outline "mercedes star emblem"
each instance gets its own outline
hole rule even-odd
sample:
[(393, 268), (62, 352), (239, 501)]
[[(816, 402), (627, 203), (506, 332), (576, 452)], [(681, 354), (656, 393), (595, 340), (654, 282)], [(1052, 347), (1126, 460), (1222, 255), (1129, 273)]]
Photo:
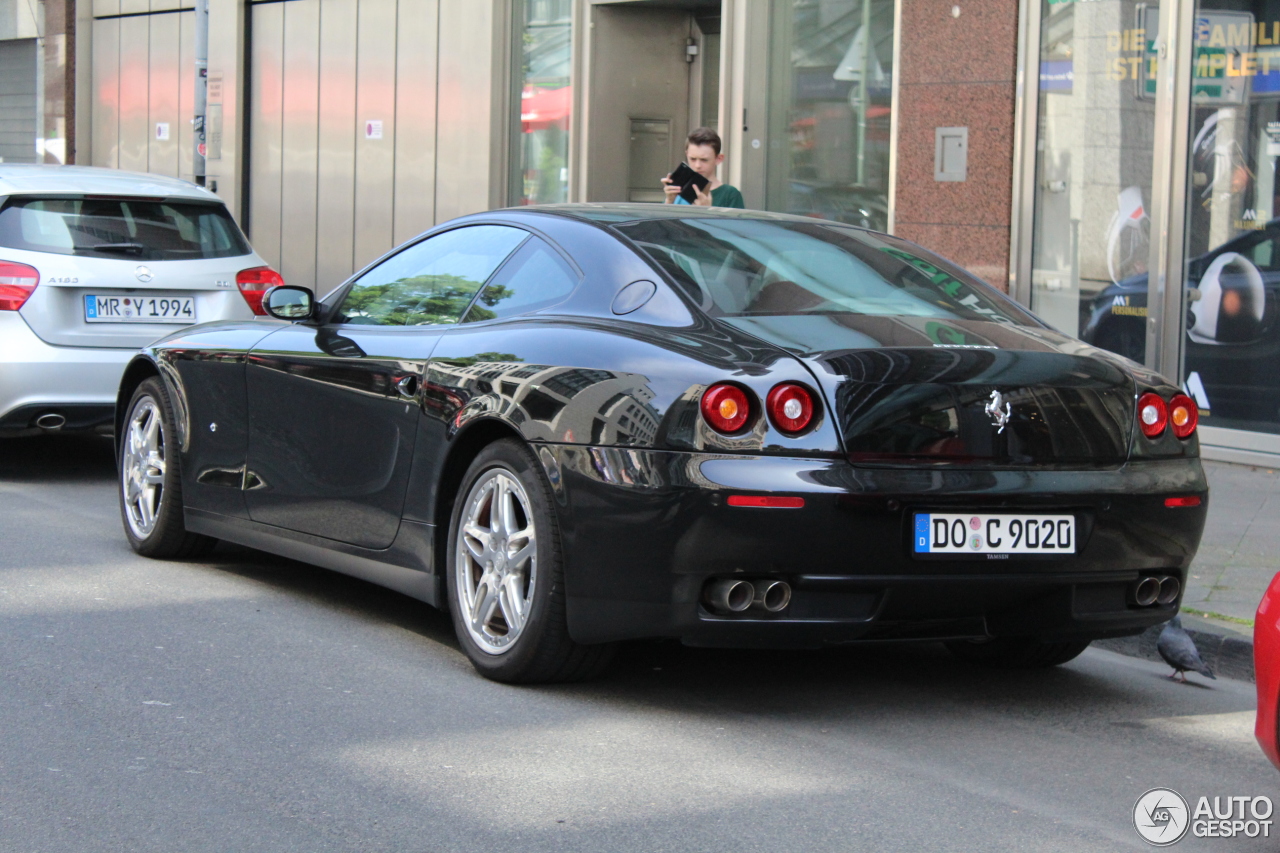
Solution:
[(137, 279), (142, 282), (148, 282), (152, 280), (153, 274), (149, 267), (141, 265), (136, 268), (135, 273)]
[(993, 390), (989, 400), (984, 410), (992, 419), (993, 426), (998, 427), (997, 434), (1002, 433), (1011, 418), (1011, 405), (1005, 402), (1001, 393), (997, 390)]

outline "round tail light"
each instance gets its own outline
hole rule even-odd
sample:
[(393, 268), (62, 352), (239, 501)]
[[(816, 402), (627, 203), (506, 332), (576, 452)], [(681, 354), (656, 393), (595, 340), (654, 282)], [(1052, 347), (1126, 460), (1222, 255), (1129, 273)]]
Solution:
[(1194, 401), (1186, 395), (1178, 394), (1173, 397), (1169, 404), (1169, 418), (1174, 434), (1180, 439), (1188, 438), (1195, 430), (1198, 424), (1198, 408)]
[(713, 385), (705, 391), (701, 399), (700, 408), (704, 419), (716, 430), (723, 433), (730, 434), (738, 432), (746, 426), (750, 418), (751, 412), (750, 399), (743, 389), (735, 385), (721, 383)]
[(813, 397), (807, 388), (795, 383), (781, 383), (773, 388), (769, 393), (766, 400), (766, 409), (775, 426), (781, 431), (788, 434), (796, 434), (807, 428), (813, 420), (815, 409)]
[(1148, 392), (1143, 394), (1139, 399), (1137, 408), (1139, 424), (1142, 431), (1148, 438), (1157, 438), (1163, 433), (1168, 421), (1168, 409), (1164, 400), (1155, 393)]

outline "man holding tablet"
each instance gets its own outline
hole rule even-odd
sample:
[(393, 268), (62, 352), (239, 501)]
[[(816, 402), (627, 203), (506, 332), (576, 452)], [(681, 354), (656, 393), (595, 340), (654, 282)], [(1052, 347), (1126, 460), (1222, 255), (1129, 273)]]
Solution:
[(734, 208), (745, 208), (743, 197), (737, 188), (719, 181), (716, 175), (717, 166), (724, 161), (721, 139), (713, 129), (701, 127), (688, 134), (685, 150), (685, 162), (670, 174), (662, 179), (666, 203)]

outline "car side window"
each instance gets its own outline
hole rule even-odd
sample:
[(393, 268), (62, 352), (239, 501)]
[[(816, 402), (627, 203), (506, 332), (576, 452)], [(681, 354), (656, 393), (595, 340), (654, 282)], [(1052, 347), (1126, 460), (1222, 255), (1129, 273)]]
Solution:
[(417, 243), (394, 255), (361, 276), (346, 293), (333, 319), (334, 323), (392, 326), (452, 324), (457, 322), (475, 295), (501, 264), (530, 235), (521, 229), (495, 225), (477, 225), (453, 229)]
[(464, 322), (474, 322), (518, 315), (556, 304), (568, 296), (580, 282), (578, 275), (553, 248), (537, 237), (532, 237), (520, 250), (496, 275), (469, 311)]

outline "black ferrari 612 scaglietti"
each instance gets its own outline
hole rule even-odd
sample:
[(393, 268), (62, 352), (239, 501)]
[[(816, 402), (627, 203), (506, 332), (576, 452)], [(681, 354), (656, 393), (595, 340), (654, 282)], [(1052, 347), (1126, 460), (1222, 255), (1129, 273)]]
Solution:
[(461, 645), (481, 674), (509, 682), (568, 680), (599, 673), (621, 639), (668, 637), (701, 646), (812, 647), (858, 641), (941, 640), (962, 660), (1005, 666), (1053, 666), (1077, 656), (1092, 639), (1136, 633), (1174, 614), (1205, 520), (1208, 487), (1198, 458), (1196, 406), (1168, 381), (1141, 366), (1053, 331), (999, 292), (910, 242), (846, 225), (767, 213), (640, 205), (564, 205), (484, 213), (449, 222), (391, 252), (318, 302), (305, 288), (280, 286), (264, 296), (271, 319), (195, 325), (145, 348), (125, 371), (116, 411), (124, 529), (135, 551), (153, 557), (194, 557), (224, 539), (371, 580), (451, 611)]

